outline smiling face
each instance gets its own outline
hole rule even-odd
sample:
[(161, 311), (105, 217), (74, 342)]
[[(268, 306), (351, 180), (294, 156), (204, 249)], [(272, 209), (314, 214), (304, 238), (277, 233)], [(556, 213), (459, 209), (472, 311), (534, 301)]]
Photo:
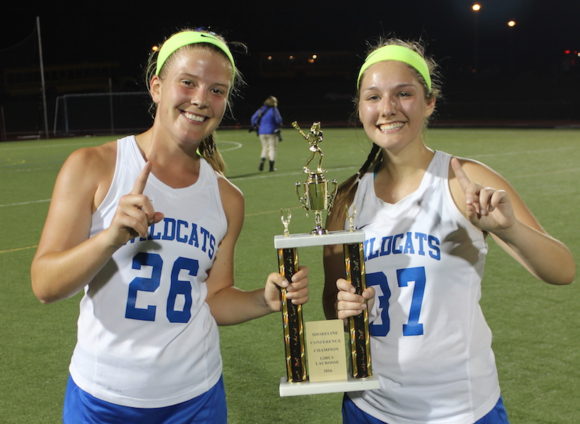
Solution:
[(415, 73), (404, 63), (396, 61), (383, 61), (370, 66), (365, 72), (361, 81), (358, 102), (358, 112), (360, 120), (368, 137), (376, 144), (382, 148), (395, 153), (415, 143), (422, 143), (422, 132), (427, 119), (433, 112), (435, 104), (434, 98), (426, 100), (424, 87), (419, 81)]
[(200, 141), (214, 131), (222, 120), (227, 104), (232, 82), (232, 66), (228, 59), (217, 51), (202, 46), (184, 47), (172, 55), (164, 66), (160, 76), (154, 76), (151, 80), (150, 89), (153, 100), (157, 106), (155, 124), (160, 126), (163, 131), (180, 144), (187, 143), (196, 148)]

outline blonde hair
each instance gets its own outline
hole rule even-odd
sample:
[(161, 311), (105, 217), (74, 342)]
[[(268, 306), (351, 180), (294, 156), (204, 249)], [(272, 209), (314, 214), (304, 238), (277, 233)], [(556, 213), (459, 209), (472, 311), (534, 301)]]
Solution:
[[(201, 156), (211, 165), (214, 170), (223, 174), (225, 171), (225, 163), (221, 154), (217, 148), (215, 140), (215, 131), (201, 141), (198, 151)], [(158, 75), (160, 79), (164, 78), (168, 69), (176, 56), (176, 53), (185, 49), (207, 49), (217, 52), (225, 58), (231, 63), (230, 58), (221, 49), (214, 45), (209, 43), (197, 43), (195, 44), (189, 44), (175, 50), (165, 61)], [(242, 75), (236, 66), (231, 66), (234, 73), (232, 86), (228, 94), (227, 105), (227, 109), (232, 116), (232, 97), (238, 96), (240, 87), (246, 84)], [(148, 59), (145, 73), (146, 85), (149, 90), (151, 79), (156, 75), (158, 51), (152, 51)], [(154, 119), (156, 111), (156, 105), (153, 101), (148, 109)], [(237, 42), (230, 44), (245, 51), (247, 47), (242, 43)], [(225, 43), (227, 41), (221, 36), (212, 32), (211, 34)], [(177, 32), (190, 31), (192, 29), (184, 29)], [(198, 32), (211, 32), (196, 30)]]
[(272, 107), (277, 106), (278, 101), (276, 97), (272, 96), (270, 96), (264, 101), (264, 105), (267, 106)]
[[(380, 147), (373, 143), (369, 154), (363, 164), (356, 173), (340, 184), (329, 219), (330, 218), (336, 222), (344, 222), (346, 218), (347, 210), (352, 203), (360, 180), (364, 175), (371, 170), (374, 172), (378, 171), (383, 165), (384, 159), (382, 151)], [(424, 47), (420, 41), (410, 41), (397, 38), (390, 38), (386, 39), (381, 39), (375, 44), (368, 49), (366, 57), (374, 51), (382, 47), (389, 45), (394, 45), (406, 47), (418, 53), (425, 61), (428, 67), (431, 80), (431, 90), (422, 75), (415, 69), (411, 66), (407, 65), (414, 74), (423, 87), (426, 101), (430, 102), (437, 99), (441, 96), (441, 80), (438, 71), (438, 66), (434, 60), (426, 56)], [(360, 93), (360, 84), (364, 77), (364, 73), (360, 79), (354, 101), (355, 109), (358, 110)]]

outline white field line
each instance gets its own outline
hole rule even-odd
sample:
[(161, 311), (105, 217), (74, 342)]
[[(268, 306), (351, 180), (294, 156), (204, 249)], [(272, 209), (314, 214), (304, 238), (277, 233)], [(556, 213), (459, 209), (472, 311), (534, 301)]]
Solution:
[(22, 247), (16, 248), (12, 248), (8, 249), (0, 250), (0, 254), (3, 254), (15, 252), (25, 250), (33, 249), (37, 247), (39, 245), (33, 245), (31, 246)]
[[(239, 142), (231, 141), (227, 141), (221, 140), (217, 142), (220, 152), (223, 152), (237, 150), (243, 147), (243, 144)], [(233, 146), (226, 148), (221, 147), (222, 144), (228, 144)]]
[(10, 203), (4, 204), (0, 204), (0, 208), (8, 207), (21, 206), (29, 205), (34, 204), (45, 203), (50, 202), (50, 199), (42, 199), (40, 200), (36, 200), (20, 202)]
[[(5, 150), (9, 151), (20, 150), (41, 149), (60, 147), (80, 147), (96, 145), (94, 141), (92, 142), (86, 141), (88, 142), (65, 143), (49, 144), (42, 144), (42, 142), (38, 142), (33, 144), (27, 144), (26, 146), (18, 145), (18, 143), (14, 143), (14, 145), (5, 146), (1, 146), (0, 151)], [(241, 148), (244, 144), (234, 141), (221, 140), (217, 142), (218, 146), (222, 144), (230, 144), (234, 147), (226, 148), (220, 148), (220, 152), (221, 151), (235, 150)], [(106, 141), (102, 141), (100, 144), (106, 143)]]
[[(580, 171), (580, 167), (573, 168), (560, 169), (549, 172), (540, 172), (536, 173), (515, 175), (511, 176), (511, 179), (543, 176), (565, 174), (578, 172)], [(304, 172), (290, 172), (280, 173), (278, 172), (271, 175), (267, 173), (259, 175), (254, 175), (245, 177), (233, 178), (237, 181), (244, 180), (253, 180), (280, 177), (302, 175)], [(0, 204), (0, 208), (31, 205), (50, 202), (50, 199), (43, 199), (39, 200), (35, 200), (2, 204)], [(340, 171), (342, 170), (355, 169), (355, 167), (342, 167), (340, 168), (329, 168), (329, 170)], [(266, 213), (264, 212), (255, 215), (261, 215)]]
[[(528, 151), (517, 151), (480, 154), (476, 154), (469, 156), (474, 158), (526, 154), (545, 153), (557, 151), (562, 151), (575, 150), (575, 147), (563, 147), (556, 149), (540, 149)], [(275, 177), (281, 177), (303, 175), (302, 171), (295, 171), (293, 172), (287, 172), (271, 174), (267, 173), (236, 178), (232, 178), (236, 180), (256, 180)], [(579, 167), (574, 168), (569, 168), (556, 170), (549, 172), (541, 172), (529, 174), (514, 175), (510, 178), (524, 178), (572, 173), (580, 171)], [(50, 202), (50, 199), (42, 199), (29, 201), (0, 204), (0, 208), (31, 205)], [(228, 148), (221, 148), (221, 152), (236, 150), (242, 148), (244, 144), (237, 142), (224, 140), (217, 143), (220, 144), (228, 144), (232, 146)], [(247, 217), (253, 217), (279, 213), (279, 209), (255, 212), (246, 214)], [(36, 244), (32, 246), (0, 250), (0, 254), (35, 248)], [(356, 169), (356, 165), (351, 167), (329, 168), (329, 170), (339, 171), (352, 169)], [(73, 146), (73, 144), (62, 144), (51, 146)], [(75, 146), (88, 145), (91, 143), (86, 143), (80, 144), (76, 143)], [(36, 145), (32, 147), (50, 147), (48, 146)], [(20, 147), (21, 150), (27, 147)], [(12, 148), (17, 149), (18, 147)]]
[(575, 151), (578, 149), (577, 146), (566, 146), (568, 147), (551, 148), (531, 150), (507, 151), (503, 152), (487, 153), (468, 155), (464, 156), (468, 158), (493, 157), (497, 157), (513, 155), (536, 154), (548, 153), (570, 151)]
[[(235, 175), (227, 177), (234, 181), (238, 181), (255, 180), (277, 178), (291, 176), (297, 176), (304, 175), (304, 171), (299, 171), (277, 172), (271, 173), (267, 171), (259, 174), (237, 177)], [(331, 171), (354, 170), (358, 168), (355, 166), (349, 166), (347, 167), (326, 168), (327, 171)]]

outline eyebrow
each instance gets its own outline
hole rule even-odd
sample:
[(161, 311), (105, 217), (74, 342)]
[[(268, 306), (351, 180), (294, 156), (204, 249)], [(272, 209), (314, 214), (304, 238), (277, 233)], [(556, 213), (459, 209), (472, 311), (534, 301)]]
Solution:
[[(178, 78), (185, 78), (183, 77), (194, 79), (199, 79), (200, 77), (196, 75), (192, 74), (188, 72), (182, 72), (178, 74)], [(216, 85), (226, 87), (226, 88), (230, 86), (229, 82), (225, 83), (219, 82), (215, 82), (211, 85)]]
[[(413, 83), (401, 83), (394, 86), (394, 89), (398, 89), (402, 88), (411, 87), (416, 88), (416, 85)], [(373, 86), (368, 87), (361, 91), (366, 91), (377, 90), (378, 88), (378, 87), (373, 85)]]

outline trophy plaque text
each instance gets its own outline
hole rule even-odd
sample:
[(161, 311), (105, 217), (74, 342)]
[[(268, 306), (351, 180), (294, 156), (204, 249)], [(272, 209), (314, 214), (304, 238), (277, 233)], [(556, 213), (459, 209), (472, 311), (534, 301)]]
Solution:
[[(343, 321), (333, 320), (310, 323), (305, 327), (302, 311), (302, 305), (296, 305), (286, 300), (286, 290), (282, 288), (281, 292), (286, 371), (287, 377), (282, 379), (280, 386), (280, 396), (287, 396), (365, 390), (379, 388), (379, 382), (372, 374), (369, 327), (367, 309), (359, 315), (348, 319), (350, 349), (349, 356), (350, 373), (346, 372), (346, 361), (339, 347), (345, 334), (337, 335), (337, 329), (343, 330)], [(331, 209), (336, 194), (337, 184), (335, 180), (329, 181), (325, 178), (326, 171), (322, 166), (324, 155), (320, 147), (323, 137), (319, 122), (314, 123), (308, 133), (301, 130), (297, 123), (291, 123), (308, 143), (311, 154), (303, 169), (307, 177), (305, 182), (297, 182), (295, 186), (300, 204), (306, 211), (314, 213), (314, 228), (308, 233), (290, 234), (289, 229), (291, 214), (289, 209), (282, 210), (281, 220), (284, 226), (284, 234), (273, 237), (278, 257), (279, 271), (289, 281), (298, 268), (298, 248), (339, 244), (343, 244), (346, 277), (353, 285), (359, 295), (366, 288), (363, 251), (364, 231), (355, 231), (350, 217), (351, 225), (349, 231), (336, 231), (328, 232), (323, 226), (323, 215)], [(315, 160), (316, 168), (310, 167)]]

